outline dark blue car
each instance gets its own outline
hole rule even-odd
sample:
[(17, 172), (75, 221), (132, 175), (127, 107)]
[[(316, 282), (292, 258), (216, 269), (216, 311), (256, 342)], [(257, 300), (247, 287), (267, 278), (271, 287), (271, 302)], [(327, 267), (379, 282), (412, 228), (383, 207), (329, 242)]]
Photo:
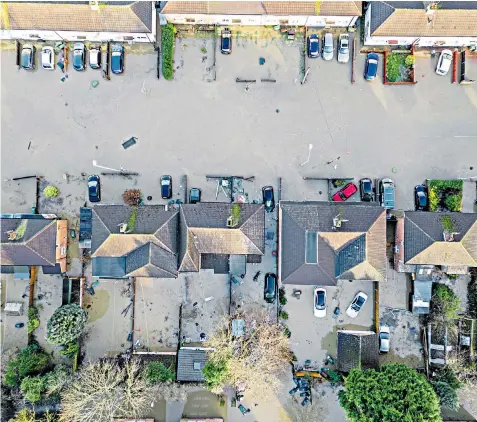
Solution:
[(88, 177), (88, 189), (89, 201), (92, 202), (100, 202), (101, 198), (100, 180), (99, 176), (95, 175), (92, 175)]
[(113, 44), (111, 50), (112, 51), (111, 56), (111, 69), (112, 73), (117, 74), (119, 74), (123, 73), (124, 69), (124, 47), (120, 44)]
[(171, 176), (167, 175), (163, 175), (160, 180), (161, 188), (161, 197), (164, 199), (170, 199), (172, 196), (172, 180)]
[(365, 68), (364, 77), (367, 81), (371, 81), (375, 79), (376, 78), (379, 60), (379, 58), (378, 54), (374, 53), (369, 53), (367, 56)]
[(268, 212), (272, 212), (275, 208), (274, 194), (273, 187), (271, 186), (266, 186), (262, 188), (263, 203), (265, 204), (265, 211)]
[(308, 37), (307, 42), (308, 57), (313, 58), (319, 57), (319, 39), (317, 35), (313, 34)]

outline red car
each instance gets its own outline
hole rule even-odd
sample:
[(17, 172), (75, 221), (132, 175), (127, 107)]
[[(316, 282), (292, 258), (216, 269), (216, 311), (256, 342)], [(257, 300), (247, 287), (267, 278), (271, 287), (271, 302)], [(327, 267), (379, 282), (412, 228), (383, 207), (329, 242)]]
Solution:
[(332, 201), (341, 202), (345, 201), (348, 199), (358, 191), (358, 187), (353, 183), (348, 183), (341, 189), (332, 196)]

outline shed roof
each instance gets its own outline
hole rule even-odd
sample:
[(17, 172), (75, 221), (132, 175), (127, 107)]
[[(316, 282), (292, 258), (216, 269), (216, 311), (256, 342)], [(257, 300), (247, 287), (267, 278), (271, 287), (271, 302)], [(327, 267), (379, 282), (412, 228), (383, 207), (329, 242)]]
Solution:
[(379, 363), (378, 356), (378, 343), (377, 336), (374, 332), (368, 331), (359, 331), (343, 330), (338, 332), (337, 366), (339, 371), (348, 372), (354, 368), (368, 369), (373, 368), (377, 368)]
[(177, 381), (198, 382), (202, 382), (206, 380), (202, 372), (203, 367), (207, 361), (207, 354), (205, 350), (199, 349), (180, 349), (178, 353), (177, 370)]

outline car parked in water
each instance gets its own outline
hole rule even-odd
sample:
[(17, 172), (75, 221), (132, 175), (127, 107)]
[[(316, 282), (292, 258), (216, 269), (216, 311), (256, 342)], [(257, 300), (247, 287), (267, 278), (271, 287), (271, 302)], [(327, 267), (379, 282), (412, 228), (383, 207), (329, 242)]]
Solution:
[(319, 39), (317, 35), (313, 34), (307, 37), (307, 49), (308, 57), (311, 58), (315, 58), (319, 57)]
[(326, 290), (323, 288), (318, 288), (318, 287), (314, 289), (314, 316), (320, 318), (322, 318), (326, 316), (326, 311), (327, 307), (326, 302)]
[(395, 186), (393, 181), (389, 178), (384, 178), (379, 181), (379, 193), (381, 206), (382, 206), (386, 209), (393, 209), (395, 204)]
[(264, 283), (264, 300), (268, 303), (274, 303), (276, 299), (277, 293), (277, 277), (275, 274), (271, 273), (267, 273), (265, 276)]
[(348, 307), (346, 311), (346, 313), (349, 317), (353, 318), (357, 317), (357, 316), (362, 308), (366, 302), (368, 297), (364, 292), (361, 292), (357, 293), (353, 300)]
[(338, 191), (332, 196), (332, 201), (338, 202), (342, 202), (346, 201), (358, 191), (357, 187), (354, 183), (350, 182)]
[(445, 74), (446, 76), (448, 72), (452, 63), (453, 57), (452, 51), (447, 49), (442, 51), (439, 57), (436, 69), (436, 74), (444, 76)]
[(338, 62), (343, 63), (348, 63), (350, 54), (349, 43), (349, 35), (347, 34), (342, 34), (339, 36), (338, 45), (338, 54), (337, 58)]
[(365, 67), (364, 77), (367, 81), (371, 81), (375, 79), (377, 74), (378, 66), (379, 62), (379, 58), (378, 54), (374, 53), (368, 53), (366, 60)]
[(55, 56), (53, 47), (49, 46), (46, 46), (42, 48), (41, 53), (41, 60), (42, 68), (46, 70), (54, 70), (54, 68)]
[(89, 201), (92, 202), (100, 202), (101, 200), (101, 194), (100, 177), (97, 175), (92, 175), (88, 177), (88, 191)]
[(124, 72), (124, 47), (120, 44), (116, 44), (118, 43), (112, 45), (111, 50), (111, 72), (115, 74), (120, 74)]
[(201, 190), (198, 188), (191, 188), (189, 194), (189, 203), (191, 204), (195, 204), (201, 201)]
[(81, 71), (85, 70), (85, 56), (86, 52), (85, 45), (82, 43), (75, 43), (73, 49), (73, 68), (77, 71)]
[(33, 70), (35, 67), (35, 60), (36, 48), (31, 44), (25, 44), (22, 49), (21, 51), (20, 64), (21, 68), (28, 70)]
[(167, 175), (163, 175), (160, 180), (161, 188), (161, 197), (164, 199), (170, 199), (172, 196), (172, 180), (171, 176)]
[(426, 187), (422, 185), (417, 185), (414, 190), (415, 192), (415, 209), (418, 210), (426, 210), (428, 205), (428, 196)]
[(323, 38), (322, 45), (322, 50), (323, 48), (322, 55), (323, 59), (327, 61), (332, 60), (334, 55), (334, 47), (333, 34), (329, 33), (326, 33)]
[(390, 349), (390, 328), (387, 326), (381, 326), (379, 330), (379, 353), (388, 353)]
[(371, 179), (367, 178), (364, 178), (359, 181), (360, 195), (362, 201), (364, 201), (369, 202), (374, 201), (374, 194), (373, 183)]
[(92, 46), (89, 50), (89, 64), (92, 69), (101, 69), (102, 60), (101, 47), (99, 46)]
[(231, 54), (232, 50), (232, 35), (231, 31), (227, 28), (225, 28), (225, 29), (221, 31), (221, 35), (220, 48), (222, 54)]
[(265, 206), (265, 211), (268, 212), (273, 212), (275, 208), (274, 193), (273, 187), (271, 186), (266, 186), (262, 188), (262, 190), (263, 202)]

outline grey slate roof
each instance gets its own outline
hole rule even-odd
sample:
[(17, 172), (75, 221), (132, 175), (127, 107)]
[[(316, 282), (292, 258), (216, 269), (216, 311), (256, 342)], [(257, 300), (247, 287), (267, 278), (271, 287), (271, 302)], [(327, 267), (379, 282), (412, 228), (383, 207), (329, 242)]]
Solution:
[[(0, 260), (3, 265), (30, 266), (54, 266), (56, 263), (56, 250), (57, 224), (56, 220), (46, 219), (1, 219), (1, 237)], [(24, 228), (23, 237), (12, 241), (8, 240), (8, 231), (20, 231)]]
[(360, 367), (362, 369), (376, 369), (379, 363), (378, 356), (378, 339), (376, 333), (369, 331), (348, 331), (344, 330), (338, 332), (337, 366), (337, 370), (348, 373), (351, 369)]
[[(197, 350), (181, 349), (178, 351), (177, 370), (177, 381), (192, 382), (201, 382), (205, 381), (202, 369), (207, 361), (207, 356), (206, 351), (202, 350)], [(201, 369), (194, 369), (194, 363), (199, 364)]]
[[(417, 212), (406, 212), (404, 223), (404, 259), (405, 263), (435, 243), (443, 241), (443, 225), (442, 220), (445, 215), (451, 218), (456, 234), (454, 236), (454, 242), (461, 242), (466, 235), (471, 233), (469, 231), (477, 232), (476, 224), (477, 222), (477, 213), (451, 213)], [(477, 258), (477, 244), (474, 249), (469, 242), (463, 242), (471, 255)], [(423, 264), (434, 264), (431, 262)]]
[[(283, 284), (324, 285), (336, 285), (337, 279), (343, 276), (347, 279), (372, 279), (381, 280), (385, 278), (386, 264), (385, 247), (386, 243), (385, 232), (386, 226), (385, 211), (380, 207), (372, 205), (336, 205), (325, 202), (294, 202), (280, 201), (280, 276)], [(318, 232), (318, 244), (317, 249), (318, 259), (316, 264), (306, 263), (306, 232)], [(341, 228), (333, 229), (333, 218), (340, 214), (343, 221)], [(358, 271), (354, 272), (361, 263), (366, 266)]]

